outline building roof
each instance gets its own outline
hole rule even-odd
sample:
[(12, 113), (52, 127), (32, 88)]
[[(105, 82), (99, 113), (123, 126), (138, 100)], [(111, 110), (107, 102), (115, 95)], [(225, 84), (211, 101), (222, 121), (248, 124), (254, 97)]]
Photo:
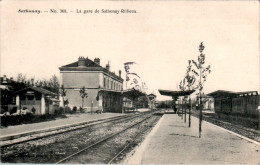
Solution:
[[(145, 96), (145, 93), (142, 92), (133, 88), (130, 88), (132, 89), (118, 91), (116, 90), (103, 89), (99, 90), (99, 93), (110, 93), (119, 94), (124, 97), (131, 98), (136, 98), (141, 96)], [(99, 100), (99, 96), (98, 94), (96, 99)]]
[(130, 88), (132, 89), (122, 90), (114, 90), (106, 89), (102, 89), (98, 92), (105, 93), (117, 93), (121, 94), (121, 95), (126, 97), (131, 96), (129, 97), (138, 96), (145, 96), (145, 93), (144, 93), (140, 91), (135, 89), (136, 88)]
[[(88, 67), (97, 67), (101, 68), (103, 67), (99, 65), (91, 60), (87, 58), (85, 58), (84, 63), (85, 61), (85, 66)], [(62, 66), (61, 68), (66, 67), (64, 68), (71, 67), (78, 67), (78, 61)]]
[(214, 97), (236, 97), (241, 96), (254, 95), (258, 95), (258, 92), (257, 91), (253, 91), (239, 92), (235, 92), (222, 90), (218, 90), (213, 92), (212, 92), (206, 95), (208, 95)]
[(118, 80), (122, 82), (123, 82), (124, 79), (123, 79), (115, 74), (116, 73), (111, 72), (105, 68), (101, 66), (93, 61), (87, 58), (84, 58), (85, 67), (79, 67), (78, 65), (78, 61), (72, 63), (59, 67), (59, 70), (62, 71), (102, 71), (108, 74)]
[(57, 96), (58, 94), (47, 90), (40, 87), (28, 87), (26, 88), (25, 88), (14, 93), (15, 94), (16, 94), (20, 93), (24, 91), (31, 90), (38, 92), (42, 94), (48, 95)]
[(174, 97), (185, 96), (192, 94), (195, 90), (180, 91), (176, 91), (164, 90), (159, 89), (159, 93), (162, 95), (170, 96)]
[(145, 93), (144, 93), (140, 91), (135, 89), (136, 88), (130, 88), (132, 89), (124, 90), (123, 92), (123, 96), (133, 98), (134, 97), (145, 96)]

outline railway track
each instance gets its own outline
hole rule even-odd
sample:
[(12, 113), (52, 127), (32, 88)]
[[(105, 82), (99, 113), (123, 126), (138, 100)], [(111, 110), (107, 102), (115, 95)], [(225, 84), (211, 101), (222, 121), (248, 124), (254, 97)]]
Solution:
[[(206, 116), (208, 115), (203, 115), (203, 120), (204, 120), (211, 123), (224, 128), (228, 130), (232, 131), (239, 134), (256, 141), (259, 142), (260, 142), (260, 131), (254, 130), (247, 128), (234, 124), (233, 124), (229, 122), (223, 121), (219, 119), (216, 119), (212, 117)], [(199, 114), (195, 113), (192, 113), (193, 116), (199, 118)]]
[(143, 112), (143, 113), (128, 115), (120, 116), (104, 119), (97, 120), (88, 122), (78, 123), (73, 125), (69, 125), (51, 129), (48, 129), (31, 132), (22, 133), (20, 134), (2, 137), (0, 139), (0, 146), (1, 148), (6, 147), (13, 145), (22, 143), (34, 140), (36, 140), (48, 137), (73, 131), (100, 124), (110, 122), (116, 122), (116, 121), (120, 122), (122, 120), (126, 120), (124, 121), (130, 120), (137, 117), (145, 114), (150, 112)]
[[(154, 111), (152, 112), (147, 112), (139, 114), (129, 115), (119, 118), (114, 118), (110, 120), (101, 121), (97, 123), (94, 122), (79, 128), (72, 129), (60, 131), (49, 135), (48, 134), (41, 136), (40, 134), (38, 138), (29, 139), (25, 140), (19, 142), (1, 146), (1, 162), (12, 163), (58, 163), (58, 160), (61, 160), (80, 151), (83, 152), (90, 149), (91, 151), (102, 144), (106, 145), (108, 141), (115, 139), (124, 133), (126, 138), (121, 141), (127, 140), (124, 145), (125, 147), (117, 148), (119, 146), (112, 146), (118, 142), (111, 143), (112, 148), (116, 148), (116, 153), (123, 148), (127, 149), (131, 142), (134, 142), (134, 137), (130, 137), (125, 133), (130, 131), (129, 130), (136, 131), (140, 124), (141, 123), (145, 122), (145, 118), (149, 119), (153, 114), (159, 111)], [(114, 154), (108, 157), (105, 161), (101, 160), (98, 162), (108, 163), (110, 158), (114, 157), (118, 154)], [(86, 149), (86, 146), (93, 146), (88, 149)]]
[[(81, 156), (84, 157), (85, 157), (86, 152), (91, 149), (95, 147), (99, 147), (101, 144), (106, 142), (112, 138), (114, 138), (119, 135), (139, 125), (147, 120), (151, 118), (152, 115), (149, 115), (149, 116), (136, 123), (121, 130), (120, 131), (106, 137), (100, 140), (93, 144), (87, 146), (81, 150), (70, 155), (64, 158), (57, 162), (56, 163), (56, 164), (67, 163), (84, 163), (82, 162), (78, 162), (79, 158), (80, 160), (79, 155), (82, 154)], [(131, 142), (129, 142), (117, 153), (116, 153), (114, 157), (105, 163), (108, 164), (109, 164), (113, 162), (121, 153), (125, 151), (126, 148), (130, 146)], [(140, 132), (134, 136), (135, 138), (143, 132)], [(103, 150), (99, 148), (98, 150)], [(90, 163), (88, 162), (83, 162), (86, 163)], [(133, 139), (132, 143), (134, 141)]]

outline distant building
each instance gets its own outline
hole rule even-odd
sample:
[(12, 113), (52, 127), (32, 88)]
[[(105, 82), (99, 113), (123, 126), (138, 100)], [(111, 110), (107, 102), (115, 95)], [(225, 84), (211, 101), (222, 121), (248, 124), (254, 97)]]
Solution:
[(82, 87), (84, 86), (88, 95), (84, 102), (84, 108), (88, 110), (103, 110), (104, 112), (108, 111), (113, 112), (122, 112), (122, 102), (121, 93), (120, 93), (123, 89), (123, 81), (124, 81), (121, 77), (121, 70), (119, 70), (118, 75), (110, 71), (110, 66), (108, 63), (105, 68), (100, 65), (100, 59), (95, 57), (94, 61), (87, 58), (79, 57), (77, 61), (67, 65), (65, 65), (59, 68), (61, 76), (61, 83), (67, 91), (66, 96), (69, 102), (69, 106), (75, 106), (79, 107), (82, 106), (82, 99), (79, 92)]
[(17, 109), (27, 109), (32, 112), (33, 112), (33, 108), (35, 110), (34, 114), (40, 115), (49, 114), (54, 114), (55, 109), (58, 109), (59, 106), (58, 94), (52, 92), (42, 88), (38, 87), (28, 87), (21, 90), (14, 93), (14, 94), (16, 97), (16, 105)]
[(226, 91), (222, 90), (220, 90), (207, 94), (210, 96), (214, 97), (214, 108), (215, 112), (233, 113), (238, 114), (254, 115), (258, 115), (259, 112), (257, 110), (259, 103), (260, 96), (259, 96), (257, 91), (237, 92)]

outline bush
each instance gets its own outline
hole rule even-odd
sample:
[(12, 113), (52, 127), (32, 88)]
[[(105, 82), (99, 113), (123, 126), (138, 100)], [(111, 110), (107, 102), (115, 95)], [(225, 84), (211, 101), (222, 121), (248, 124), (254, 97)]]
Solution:
[(77, 107), (75, 105), (72, 110), (72, 113), (76, 113), (77, 111)]
[(60, 113), (58, 108), (55, 108), (54, 111), (54, 115), (57, 116), (60, 114)]
[(34, 115), (36, 111), (36, 110), (33, 106), (31, 110)]
[(83, 113), (85, 113), (85, 108), (84, 110), (81, 106), (80, 108), (80, 112)]
[(8, 116), (2, 116), (1, 119), (1, 126), (17, 125), (23, 123), (28, 123), (28, 122), (30, 123), (31, 122), (33, 117), (35, 117), (31, 114), (29, 113), (24, 115)]
[(65, 108), (65, 113), (71, 113), (71, 108), (67, 106)]
[(59, 110), (59, 114), (64, 114), (65, 112), (63, 107), (60, 107)]
[(18, 112), (17, 111), (17, 107), (13, 107), (10, 113), (11, 114)]

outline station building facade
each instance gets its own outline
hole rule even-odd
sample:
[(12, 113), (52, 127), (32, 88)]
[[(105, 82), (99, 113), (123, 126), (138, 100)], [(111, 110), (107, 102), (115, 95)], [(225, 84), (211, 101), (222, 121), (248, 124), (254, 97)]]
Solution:
[(105, 112), (122, 112), (122, 103), (121, 92), (123, 89), (123, 81), (124, 81), (121, 77), (121, 71), (120, 69), (118, 75), (110, 71), (110, 65), (108, 64), (104, 67), (100, 66), (100, 59), (95, 57), (94, 61), (87, 58), (79, 57), (77, 61), (67, 65), (65, 65), (59, 68), (61, 76), (61, 83), (64, 87), (66, 91), (66, 99), (68, 99), (70, 107), (76, 106), (78, 107), (82, 106), (82, 99), (80, 95), (80, 89), (84, 86), (88, 95), (88, 97), (84, 99), (84, 109), (90, 110), (101, 110)]

